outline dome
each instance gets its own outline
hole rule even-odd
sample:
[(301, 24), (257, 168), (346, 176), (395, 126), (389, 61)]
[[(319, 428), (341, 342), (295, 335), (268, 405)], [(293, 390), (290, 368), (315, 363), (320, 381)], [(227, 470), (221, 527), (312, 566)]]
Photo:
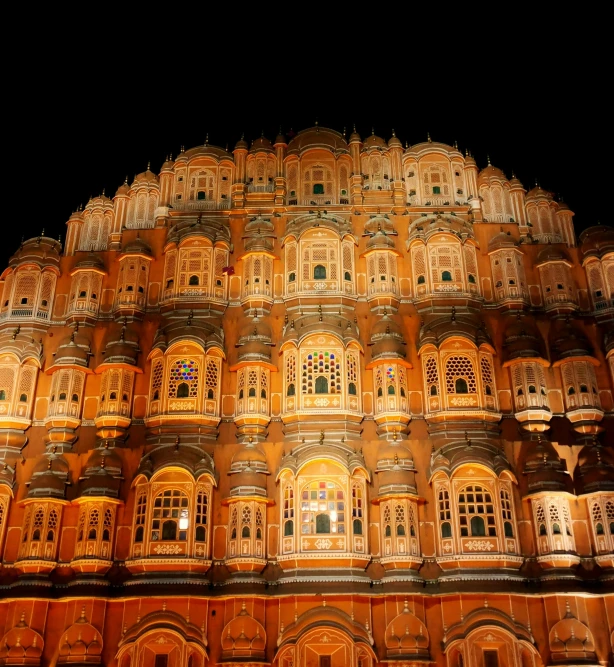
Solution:
[(400, 325), (393, 319), (388, 314), (385, 309), (383, 315), (373, 326), (371, 332), (372, 356), (372, 360), (395, 358), (404, 359), (406, 354), (405, 343)]
[(243, 134), (235, 145), (235, 149), (233, 150), (247, 150), (249, 146), (248, 147), (248, 143), (245, 139)]
[(119, 497), (119, 491), (123, 462), (113, 445), (106, 440), (100, 442), (98, 447), (91, 452), (84, 470), (83, 474), (79, 479), (80, 496), (110, 497), (115, 498)]
[(295, 135), (289, 143), (287, 153), (288, 155), (297, 154), (301, 154), (305, 151), (314, 148), (322, 148), (327, 149), (337, 154), (344, 153), (348, 153), (348, 146), (342, 134), (334, 130), (317, 126), (300, 131)]
[(268, 344), (271, 344), (271, 340), (272, 334), (270, 326), (266, 320), (261, 320), (257, 315), (245, 321), (240, 327), (238, 342), (241, 344), (256, 339)]
[(509, 231), (507, 232), (501, 231), (490, 239), (488, 243), (488, 253), (492, 252), (501, 248), (517, 247), (518, 243), (513, 237)]
[(203, 237), (208, 239), (214, 244), (220, 242), (224, 242), (230, 245), (231, 236), (229, 224), (227, 220), (220, 220), (213, 218), (204, 218), (200, 212), (196, 218), (182, 219), (170, 228), (167, 238), (167, 244), (174, 243), (178, 244), (183, 243), (188, 239), (196, 237)]
[(578, 457), (578, 463), (575, 470), (574, 478), (577, 494), (601, 492), (601, 491), (610, 492), (614, 491), (614, 455), (609, 447), (603, 447), (598, 441), (594, 444), (585, 446), (581, 451)]
[(29, 482), (27, 482), (28, 488), (27, 498), (37, 497), (42, 498), (56, 498), (63, 499), (65, 496), (66, 485), (69, 480), (69, 467), (67, 462), (62, 455), (53, 452), (40, 457), (35, 465)]
[(506, 360), (510, 360), (522, 358), (545, 358), (543, 340), (541, 335), (535, 324), (534, 320), (528, 316), (519, 312), (516, 318), (508, 324), (505, 330), (504, 337), (504, 352)]
[(459, 156), (461, 155), (460, 151), (454, 147), (444, 143), (432, 141), (429, 134), (427, 141), (418, 143), (410, 147), (405, 151), (405, 155), (421, 156), (430, 153), (443, 153), (447, 155), (452, 154)]
[(571, 265), (571, 261), (565, 251), (550, 244), (547, 244), (539, 253), (536, 260), (535, 266), (539, 266), (548, 262), (563, 261)]
[(119, 186), (117, 190), (116, 189), (115, 197), (120, 196), (125, 196), (125, 197), (129, 196), (130, 190), (131, 188), (127, 181), (127, 177), (123, 184)]
[(266, 477), (269, 473), (265, 454), (252, 441), (246, 445), (242, 446), (234, 456), (228, 473), (231, 477), (230, 481), (231, 495), (252, 495), (255, 493), (258, 495), (266, 496)]
[(138, 354), (140, 352), (139, 343), (139, 336), (137, 332), (130, 329), (124, 324), (120, 329), (110, 333), (107, 340), (103, 354), (104, 360), (101, 366), (113, 365), (122, 365), (127, 364), (131, 366), (136, 366)]
[(395, 432), (395, 440), (387, 442), (379, 452), (376, 470), (379, 482), (379, 496), (408, 493), (416, 495), (417, 493), (415, 478), (416, 473), (413, 457), (408, 447), (397, 441)]
[(382, 138), (376, 135), (372, 129), (372, 134), (368, 138), (364, 140), (363, 145), (363, 150), (377, 149), (381, 149), (383, 150), (388, 148), (386, 141)]
[(122, 255), (129, 254), (134, 254), (145, 255), (151, 257), (152, 253), (151, 249), (147, 243), (143, 240), (138, 235), (132, 240), (127, 242), (124, 246), (122, 250)]
[(269, 252), (273, 250), (274, 245), (276, 238), (275, 229), (271, 219), (259, 215), (251, 218), (245, 226), (243, 237), (244, 241), (244, 246), (246, 251), (255, 251), (259, 250)]
[(357, 133), (355, 125), (349, 138), (349, 143), (360, 142), (361, 142), (361, 138), (359, 134)]
[(167, 156), (167, 157), (161, 168), (161, 172), (164, 172), (173, 171), (175, 163), (171, 156)]
[(591, 256), (602, 257), (606, 254), (614, 251), (614, 228), (603, 225), (597, 225), (585, 229), (579, 236), (581, 250), (583, 258)]
[(483, 344), (489, 344), (492, 348), (492, 342), (490, 336), (485, 328), (485, 323), (475, 315), (471, 314), (456, 314), (456, 310), (453, 306), (451, 317), (438, 317), (428, 322), (421, 327), (419, 338), (419, 348), (427, 344), (431, 344), (437, 347), (447, 339), (452, 336), (460, 336), (472, 342), (478, 347)]
[(462, 240), (470, 238), (474, 239), (475, 235), (472, 223), (468, 222), (453, 214), (438, 212), (420, 216), (409, 224), (409, 242), (415, 238), (423, 239), (426, 242), (432, 236), (437, 233), (446, 232), (450, 233)]
[(284, 144), (285, 146), (286, 142), (286, 138), (284, 134), (282, 133), (281, 128), (280, 128), (278, 133), (275, 139), (274, 145)]
[(20, 265), (27, 263), (33, 263), (42, 268), (50, 266), (59, 270), (60, 254), (62, 247), (60, 241), (44, 236), (44, 229), (42, 235), (23, 242), (18, 249), (9, 260), (8, 266), (12, 268), (16, 268)]
[(388, 142), (388, 147), (391, 148), (402, 148), (402, 143), (396, 136), (394, 129), (392, 131), (392, 135)]
[(483, 184), (486, 185), (493, 181), (502, 182), (507, 182), (508, 180), (506, 176), (502, 170), (490, 164), (489, 162), (488, 166), (480, 171), (477, 179), (478, 186)]
[(262, 134), (259, 138), (253, 141), (250, 149), (249, 150), (250, 153), (263, 152), (261, 151), (269, 152), (273, 153), (274, 151), (270, 140), (265, 137)]
[(113, 203), (111, 199), (105, 195), (104, 190), (102, 194), (96, 197), (92, 197), (88, 202), (84, 210), (91, 210), (97, 208), (101, 208), (109, 210), (113, 210)]
[(528, 449), (523, 472), (528, 475), (528, 487), (529, 493), (536, 493), (542, 491), (564, 491), (568, 490), (570, 478), (567, 474), (565, 464), (558, 456), (551, 443), (539, 437), (538, 441), (530, 444)]
[(366, 247), (367, 250), (380, 249), (396, 249), (394, 237), (398, 235), (394, 227), (393, 222), (389, 219), (387, 215), (373, 215), (365, 225), (364, 235), (371, 237), (367, 240)]
[(526, 199), (527, 203), (534, 201), (550, 201), (553, 199), (553, 195), (551, 192), (544, 190), (538, 185), (533, 188), (527, 192)]
[(559, 360), (568, 359), (574, 357), (580, 357), (593, 356), (593, 349), (587, 338), (582, 331), (577, 328), (567, 318), (564, 320), (555, 320), (550, 331), (550, 346), (552, 351), (553, 357)]
[(514, 172), (512, 172), (512, 177), (509, 182), (511, 187), (514, 188), (519, 188), (524, 190), (524, 187), (522, 183), (516, 176)]
[(134, 180), (131, 186), (146, 185), (153, 185), (151, 184), (159, 185), (159, 180), (157, 175), (150, 170), (150, 167), (148, 163), (147, 170), (136, 175)]
[(89, 359), (91, 355), (91, 343), (88, 337), (77, 333), (79, 330), (77, 326), (70, 336), (63, 339), (54, 355), (54, 360), (52, 365), (47, 370), (47, 374), (60, 367), (77, 367), (87, 369), (89, 364)]
[(76, 264), (72, 270), (71, 275), (72, 275), (78, 270), (93, 270), (107, 273), (102, 258), (96, 254), (90, 251), (87, 256)]
[(242, 325), (237, 344), (240, 348), (238, 358), (239, 362), (249, 361), (270, 363), (271, 357), (272, 335), (270, 327), (266, 321), (261, 321), (257, 316)]

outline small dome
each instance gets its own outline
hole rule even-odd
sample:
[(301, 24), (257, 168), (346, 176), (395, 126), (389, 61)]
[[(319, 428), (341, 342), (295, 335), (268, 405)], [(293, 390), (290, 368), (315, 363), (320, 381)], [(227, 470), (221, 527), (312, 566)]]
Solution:
[(514, 238), (509, 231), (507, 232), (501, 231), (490, 239), (488, 243), (488, 252), (492, 252), (501, 248), (514, 247), (518, 246), (518, 242)]
[(21, 244), (19, 248), (9, 260), (8, 266), (16, 269), (19, 265), (27, 263), (33, 263), (42, 268), (49, 266), (59, 269), (60, 255), (62, 247), (60, 241), (44, 236), (44, 230), (42, 235), (29, 239)]
[(148, 244), (138, 236), (132, 240), (127, 242), (124, 246), (122, 250), (122, 254), (138, 254), (152, 257), (152, 253), (151, 249)]
[(536, 493), (542, 491), (563, 491), (568, 490), (570, 478), (567, 474), (565, 464), (558, 456), (551, 443), (540, 438), (537, 442), (530, 443), (525, 461), (524, 473), (528, 475), (528, 487), (529, 493)]
[(359, 134), (357, 132), (355, 126), (354, 126), (349, 138), (349, 143), (357, 142), (361, 142), (361, 138)]
[(419, 336), (419, 348), (428, 343), (433, 344), (436, 348), (447, 339), (452, 336), (460, 336), (472, 342), (478, 347), (483, 344), (487, 344), (492, 346), (492, 341), (483, 321), (473, 314), (469, 313), (457, 315), (453, 306), (451, 316), (437, 317), (425, 323), (421, 328)]
[(245, 139), (243, 135), (242, 135), (235, 145), (235, 150), (247, 150), (249, 147), (248, 143)]
[(397, 137), (395, 133), (394, 128), (392, 131), (392, 135), (388, 142), (388, 147), (391, 148), (402, 148), (402, 143)]
[(547, 244), (539, 253), (536, 260), (535, 267), (549, 262), (558, 261), (563, 261), (571, 264), (569, 257), (565, 251), (550, 244)]
[(65, 495), (66, 483), (68, 482), (69, 468), (68, 464), (62, 455), (53, 452), (40, 457), (34, 467), (28, 486), (28, 490), (27, 497), (52, 498), (58, 498), (63, 499)]
[(280, 128), (279, 132), (276, 137), (275, 140), (274, 145), (285, 144), (286, 144), (286, 138), (284, 134), (282, 133), (281, 128)]
[(533, 319), (525, 314), (519, 313), (508, 325), (505, 330), (504, 339), (504, 351), (506, 360), (522, 358), (545, 358), (543, 340), (541, 335)]
[(173, 171), (175, 163), (171, 156), (166, 159), (161, 168), (161, 172), (164, 172)]
[(484, 184), (486, 185), (493, 181), (500, 182), (507, 182), (507, 177), (501, 169), (495, 167), (489, 163), (487, 167), (480, 171), (478, 178), (478, 186)]
[(139, 343), (139, 334), (128, 327), (124, 324), (120, 329), (110, 333), (105, 344), (105, 349), (103, 354), (104, 360), (101, 366), (116, 364), (126, 364), (136, 366), (138, 354), (140, 352)]
[(244, 241), (244, 246), (246, 251), (256, 251), (261, 250), (269, 252), (273, 250), (276, 238), (275, 229), (271, 219), (259, 215), (250, 219), (245, 226), (243, 237)]
[(596, 225), (586, 229), (581, 233), (579, 238), (582, 255), (585, 258), (590, 256), (601, 257), (608, 253), (614, 252), (614, 228), (604, 225)]
[(378, 470), (386, 468), (389, 469), (395, 466), (407, 467), (413, 469), (414, 463), (413, 457), (409, 448), (400, 442), (395, 440), (387, 442), (380, 450), (378, 454), (377, 465)]
[(603, 447), (598, 441), (594, 444), (585, 446), (579, 454), (578, 461), (575, 471), (574, 479), (577, 493), (582, 494), (599, 492), (603, 491), (608, 492), (614, 491), (614, 455), (609, 447)]
[(512, 176), (509, 182), (511, 187), (514, 188), (520, 188), (524, 190), (524, 187), (522, 183), (516, 176), (514, 172), (512, 172)]
[(149, 185), (153, 184), (158, 185), (159, 181), (158, 176), (150, 170), (149, 163), (146, 170), (146, 171), (137, 174), (132, 184), (133, 187), (139, 185), (147, 184)]
[(102, 258), (96, 254), (90, 251), (87, 256), (76, 264), (71, 273), (71, 275), (75, 273), (77, 269), (90, 269), (107, 272), (106, 271)]
[(558, 360), (567, 359), (573, 357), (578, 357), (593, 356), (593, 349), (587, 338), (581, 330), (572, 325), (568, 317), (564, 320), (555, 320), (550, 331), (550, 344), (553, 356)]
[(288, 144), (288, 155), (295, 154), (300, 154), (309, 149), (314, 148), (323, 148), (331, 151), (337, 154), (342, 153), (348, 153), (348, 146), (342, 134), (334, 130), (317, 126), (300, 131), (296, 134)]
[(91, 342), (87, 337), (78, 333), (78, 328), (75, 328), (71, 335), (63, 339), (54, 355), (54, 360), (52, 365), (46, 370), (49, 372), (60, 367), (76, 367), (87, 368), (89, 364), (89, 359), (91, 355)]
[(387, 149), (388, 145), (384, 139), (376, 135), (373, 130), (371, 135), (363, 142), (363, 150), (369, 150), (373, 148)]
[(262, 152), (263, 151), (270, 152), (274, 152), (272, 145), (269, 139), (261, 135), (262, 136), (253, 141), (250, 149), (249, 150), (250, 153)]
[(553, 194), (550, 192), (543, 189), (538, 185), (533, 188), (527, 192), (526, 198), (526, 202), (539, 201), (551, 201), (553, 198)]
[(373, 326), (371, 331), (372, 353), (372, 360), (391, 358), (395, 358), (404, 359), (406, 354), (405, 343), (400, 325), (384, 311), (383, 315)]
[(121, 196), (125, 196), (125, 197), (129, 196), (130, 190), (131, 188), (126, 179), (123, 184), (119, 186), (115, 194), (115, 197)]

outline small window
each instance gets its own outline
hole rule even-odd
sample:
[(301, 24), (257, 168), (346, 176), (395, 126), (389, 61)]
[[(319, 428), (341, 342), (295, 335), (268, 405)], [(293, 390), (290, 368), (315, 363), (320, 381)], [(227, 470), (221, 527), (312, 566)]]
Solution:
[(239, 397), (238, 395), (239, 400), (244, 398), (244, 393), (243, 389), (240, 389), (239, 392)]
[(293, 282), (296, 280), (296, 276), (295, 272), (291, 272), (288, 276), (288, 280), (289, 282)]
[(441, 534), (442, 538), (448, 538), (452, 536), (451, 525), (449, 522), (443, 522), (441, 526)]
[(396, 532), (397, 536), (405, 536), (406, 532), (405, 530), (405, 526), (401, 524), (398, 524), (396, 528)]
[(28, 398), (26, 394), (24, 393), (23, 392), (20, 396), (20, 402), (27, 402)]
[[(6, 400), (6, 394), (5, 390), (0, 390), (0, 400)], [(52, 403), (54, 399), (54, 398), (52, 395)]]
[(126, 287), (126, 291), (129, 292), (133, 292), (134, 289), (133, 285), (129, 285)]
[(200, 190), (197, 194), (197, 200), (199, 200), (201, 201), (206, 199), (206, 195), (205, 192), (201, 191)]
[(395, 395), (396, 392), (395, 389), (394, 385), (390, 384), (388, 387), (387, 391), (388, 395)]
[(436, 195), (440, 194), (441, 193), (440, 186), (433, 186), (433, 194)]
[(251, 397), (255, 397), (256, 393), (255, 387), (250, 387), (248, 392), (248, 396)]
[(430, 389), (430, 395), (433, 396), (437, 396), (437, 389), (436, 385), (432, 385)]
[(507, 520), (504, 524), (504, 533), (506, 537), (513, 538), (514, 536), (512, 524), (508, 521)]
[(315, 195), (319, 195), (324, 194), (324, 185), (322, 184), (314, 184), (313, 187), (313, 194)]
[(143, 541), (143, 536), (144, 530), (143, 526), (138, 526), (135, 533), (135, 542), (138, 543), (142, 543)]
[(87, 291), (83, 290), (79, 292), (79, 298), (85, 298), (87, 293), (85, 292)]
[(315, 385), (315, 394), (328, 394), (328, 380), (321, 375), (317, 377)]
[(66, 394), (65, 392), (61, 392), (59, 395), (59, 400), (66, 400)]
[(583, 393), (588, 393), (588, 389), (587, 385), (583, 384), (581, 384), (580, 387), (580, 392)]
[(267, 397), (267, 393), (265, 388), (261, 389), (261, 397), (262, 399), (266, 399)]
[(293, 534), (293, 521), (290, 520), (285, 523), (284, 528), (284, 536), (292, 536)]
[(443, 271), (442, 274), (442, 281), (452, 281), (452, 276), (450, 272), (448, 271)]
[(21, 299), (21, 304), (23, 305), (27, 305), (28, 303), (28, 299), (29, 298), (25, 297)]
[(344, 274), (344, 279), (347, 281), (351, 281), (351, 275), (349, 271), (346, 271)]
[[(117, 393), (115, 392), (111, 392), (110, 395), (110, 400), (117, 400)], [(60, 397), (61, 399), (61, 396)]]
[(387, 537), (391, 537), (391, 527), (390, 525), (386, 525), (385, 530), (385, 536)]
[(350, 382), (348, 386), (348, 393), (351, 395), (356, 395), (357, 393), (356, 384), (352, 382)]
[(377, 392), (377, 396), (380, 397), (384, 396), (383, 395), (383, 392), (382, 387), (379, 387)]
[(359, 519), (354, 519), (353, 524), (353, 531), (355, 535), (362, 535), (362, 521)]
[(417, 283), (420, 284), (424, 284), (425, 282), (425, 277), (424, 275), (420, 275), (419, 277), (418, 275)]
[(144, 293), (144, 290), (143, 286), (139, 286), (138, 288), (138, 292), (140, 293)]
[(241, 534), (242, 539), (243, 538), (249, 538), (251, 535), (250, 527), (248, 526), (243, 526)]
[(159, 391), (157, 389), (154, 391), (153, 400), (159, 400)]
[(97, 536), (97, 532), (95, 528), (91, 528), (88, 534), (88, 539), (91, 540), (95, 540)]
[(314, 268), (314, 279), (326, 279), (326, 268), (322, 265), (316, 265)]
[(71, 398), (72, 402), (78, 402), (79, 400), (79, 398), (77, 394), (73, 394)]
[(211, 400), (214, 399), (214, 392), (212, 388), (211, 387), (208, 391), (207, 395), (207, 399)]
[(189, 285), (199, 286), (199, 277), (195, 275), (191, 275), (189, 279)]
[(295, 396), (295, 385), (291, 383), (291, 384), (288, 385), (287, 390), (287, 396)]
[(180, 383), (177, 388), (177, 398), (187, 398), (189, 395), (189, 388), (187, 383)]
[(462, 378), (457, 378), (455, 384), (455, 393), (460, 394), (467, 394), (468, 392), (468, 386), (466, 380)]
[(96, 293), (92, 293), (91, 298), (93, 300), (97, 300), (97, 295)]
[(475, 284), (476, 282), (475, 276), (473, 274), (469, 274), (468, 277), (468, 282), (472, 284)]

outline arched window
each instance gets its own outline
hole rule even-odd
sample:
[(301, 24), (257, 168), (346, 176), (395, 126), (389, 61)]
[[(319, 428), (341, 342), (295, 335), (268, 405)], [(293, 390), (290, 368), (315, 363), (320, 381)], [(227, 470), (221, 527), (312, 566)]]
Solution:
[(348, 393), (351, 395), (356, 395), (357, 393), (356, 384), (352, 382), (350, 382), (348, 386)]
[[(198, 365), (194, 360), (187, 358), (174, 360), (170, 366), (168, 398), (196, 398), (198, 393), (199, 371)], [(158, 378), (162, 380), (162, 372)]]
[(242, 527), (241, 536), (243, 538), (249, 538), (251, 534), (249, 526), (244, 526)]
[(441, 524), (441, 534), (442, 538), (450, 538), (452, 535), (451, 525), (449, 522), (445, 522)]
[(191, 275), (189, 279), (189, 285), (194, 286), (198, 286), (199, 284), (199, 277), (195, 275)]
[(189, 397), (189, 388), (187, 383), (180, 383), (177, 388), (177, 398), (185, 398)]
[(288, 385), (287, 390), (287, 396), (295, 396), (295, 385), (291, 383), (291, 384)]
[(328, 380), (324, 377), (320, 375), (316, 378), (315, 387), (315, 394), (324, 394), (328, 393)]
[(314, 279), (326, 279), (326, 267), (322, 265), (316, 265), (314, 268)]
[(394, 385), (390, 384), (389, 383), (387, 390), (388, 395), (395, 395), (395, 389)]
[(325, 194), (324, 189), (324, 184), (318, 183), (317, 183), (313, 185), (313, 194), (316, 195), (321, 195)]
[(198, 191), (197, 196), (197, 200), (205, 200), (206, 198), (206, 193), (203, 191)]
[(157, 495), (154, 501), (154, 505), (152, 517), (151, 536), (151, 541), (166, 540), (176, 540), (185, 541), (187, 538), (187, 531), (189, 524), (188, 497), (184, 492), (177, 489), (165, 489)]
[(301, 513), (301, 534), (345, 534), (345, 495), (341, 487), (330, 481), (314, 481), (302, 488), (301, 505), (303, 509)]
[(419, 277), (418, 275), (417, 283), (420, 284), (424, 284), (425, 282), (425, 277), (424, 275), (420, 275)]
[(468, 393), (468, 386), (466, 380), (462, 378), (457, 378), (455, 382), (455, 393), (460, 394), (464, 394)]
[(444, 270), (446, 271), (442, 271), (442, 276), (441, 280), (444, 281), (452, 281), (452, 276), (450, 271)]
[(463, 488), (459, 494), (458, 499), (458, 507), (461, 537), (476, 536), (496, 536), (496, 531), (494, 509), (491, 493), (485, 488), (479, 485), (470, 485)]
[(5, 390), (0, 390), (0, 400), (6, 400), (6, 395)]
[(296, 279), (296, 273), (294, 272), (290, 272), (288, 276), (289, 283), (290, 282), (294, 282)]

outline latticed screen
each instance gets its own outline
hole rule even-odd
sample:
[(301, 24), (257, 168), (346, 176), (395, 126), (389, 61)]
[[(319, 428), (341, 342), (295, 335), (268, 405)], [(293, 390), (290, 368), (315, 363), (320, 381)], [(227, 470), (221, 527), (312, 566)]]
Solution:
[[(446, 362), (446, 387), (448, 393), (477, 393), (476, 379), (472, 361), (468, 357), (457, 355), (453, 355), (448, 358)], [(466, 386), (466, 390), (462, 392), (457, 391), (457, 379), (465, 380)], [(463, 384), (463, 390), (465, 387)]]
[(319, 393), (336, 393), (340, 392), (341, 377), (340, 370), (339, 358), (338, 354), (327, 351), (318, 351), (320, 352), (308, 353), (303, 356), (302, 373), (302, 393), (306, 394)]
[(152, 541), (163, 540), (187, 540), (187, 529), (189, 524), (188, 503), (188, 496), (183, 492), (177, 489), (166, 489), (155, 498), (152, 516), (151, 537)]
[(303, 489), (301, 497), (301, 534), (316, 534), (345, 533), (345, 500), (343, 490), (331, 481), (313, 481)]
[(198, 380), (199, 368), (197, 362), (188, 358), (184, 358), (173, 361), (171, 365), (169, 375), (169, 388), (168, 392), (169, 398), (196, 398), (198, 390)]
[(151, 396), (153, 400), (158, 400), (159, 396), (159, 390), (161, 389), (163, 376), (163, 360), (155, 360), (152, 366), (152, 375)]
[(470, 485), (463, 488), (459, 494), (458, 501), (458, 507), (461, 536), (496, 536), (496, 530), (494, 510), (494, 506), (491, 494), (487, 489), (479, 485)]

